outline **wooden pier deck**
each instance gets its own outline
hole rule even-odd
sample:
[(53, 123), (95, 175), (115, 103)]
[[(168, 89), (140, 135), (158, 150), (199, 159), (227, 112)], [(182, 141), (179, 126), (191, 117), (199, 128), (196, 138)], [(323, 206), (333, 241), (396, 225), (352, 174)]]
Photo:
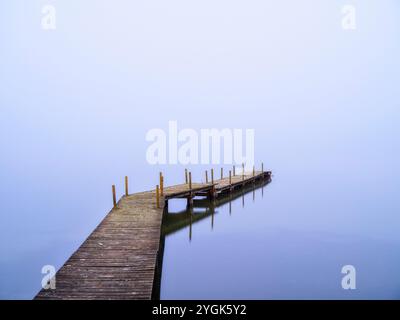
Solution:
[(254, 172), (231, 177), (231, 184), (228, 178), (217, 180), (212, 183), (201, 184), (197, 183), (179, 185), (164, 188), (159, 207), (157, 207), (155, 190), (124, 196), (119, 200), (117, 204), (71, 257), (67, 261), (55, 275), (56, 289), (42, 289), (34, 299), (152, 299), (155, 275), (160, 247), (161, 227), (164, 208), (170, 198), (188, 198), (188, 205), (192, 204), (193, 197), (200, 195), (208, 195), (215, 198), (222, 193), (261, 179), (270, 179), (270, 172)]

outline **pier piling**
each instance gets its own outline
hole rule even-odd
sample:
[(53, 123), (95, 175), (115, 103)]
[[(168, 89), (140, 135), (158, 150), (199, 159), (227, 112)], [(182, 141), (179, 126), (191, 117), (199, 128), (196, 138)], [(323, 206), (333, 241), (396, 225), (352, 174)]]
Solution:
[(116, 208), (117, 204), (116, 196), (116, 192), (115, 185), (112, 185), (112, 189), (113, 203), (113, 207)]
[(128, 196), (129, 195), (128, 188), (128, 176), (125, 176), (125, 196)]
[(160, 172), (159, 178), (160, 182), (159, 180), (160, 185), (159, 183), (160, 187), (160, 195), (163, 196), (164, 192), (164, 178), (162, 172)]

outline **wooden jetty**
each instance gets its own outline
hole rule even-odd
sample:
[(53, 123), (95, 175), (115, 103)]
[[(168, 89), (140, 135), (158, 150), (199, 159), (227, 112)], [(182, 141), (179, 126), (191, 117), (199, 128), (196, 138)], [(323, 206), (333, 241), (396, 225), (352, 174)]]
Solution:
[(156, 298), (154, 294), (156, 277), (163, 245), (160, 245), (163, 214), (169, 199), (178, 198), (186, 198), (189, 207), (193, 205), (193, 198), (197, 196), (206, 196), (212, 198), (216, 198), (223, 194), (239, 189), (250, 183), (271, 179), (271, 172), (254, 171), (224, 177), (221, 169), (221, 179), (214, 180), (212, 171), (211, 181), (204, 183), (192, 183), (191, 174), (186, 171), (185, 178), (185, 184), (177, 185), (164, 188), (164, 177), (160, 173), (160, 183), (155, 190), (133, 194), (128, 194), (128, 179), (125, 177), (125, 194), (117, 203), (115, 193), (115, 186), (112, 187), (114, 207), (92, 233), (60, 269), (55, 276), (56, 289), (42, 289), (34, 299), (43, 299), (149, 299)]

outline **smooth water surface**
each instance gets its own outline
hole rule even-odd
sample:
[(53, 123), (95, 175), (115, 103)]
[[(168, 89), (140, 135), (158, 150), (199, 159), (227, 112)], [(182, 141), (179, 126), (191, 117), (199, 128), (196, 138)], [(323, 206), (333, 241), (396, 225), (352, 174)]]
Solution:
[[(334, 200), (327, 202), (307, 193), (307, 183), (299, 187), (297, 194), (289, 202), (284, 192), (293, 184), (290, 179), (285, 182), (284, 177), (275, 176), (273, 182), (262, 188), (251, 190), (235, 199), (216, 208), (214, 214), (205, 214), (204, 209), (185, 210), (179, 213), (172, 212), (174, 208), (170, 206), (169, 213), (165, 219), (165, 244), (162, 274), (161, 299), (366, 299), (375, 298), (400, 299), (400, 255), (398, 242), (366, 236), (349, 234), (344, 229), (339, 221), (348, 224), (347, 228), (351, 228), (351, 224), (364, 224), (365, 217), (344, 216), (349, 203)], [(356, 268), (356, 290), (344, 290), (340, 284), (344, 276), (341, 272), (342, 267), (349, 264)], [(321, 218), (329, 220), (323, 231), (317, 227)], [(300, 208), (310, 207), (310, 212), (304, 212)], [(313, 211), (320, 217), (309, 218)], [(178, 217), (187, 223), (177, 224)], [(175, 202), (175, 211), (181, 205)]]

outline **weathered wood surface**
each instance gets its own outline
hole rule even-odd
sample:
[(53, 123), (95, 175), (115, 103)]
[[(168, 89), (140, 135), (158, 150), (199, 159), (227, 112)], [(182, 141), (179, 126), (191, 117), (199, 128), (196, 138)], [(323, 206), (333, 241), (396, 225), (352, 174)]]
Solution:
[(231, 176), (231, 184), (230, 181), (229, 176), (219, 180), (215, 181), (215, 188), (217, 192), (219, 192), (229, 190), (232, 188), (235, 188), (262, 178), (267, 174), (267, 173), (259, 171), (256, 171), (253, 176), (253, 172), (245, 172), (243, 176), (240, 172), (240, 174), (236, 174), (235, 176)]
[[(206, 184), (192, 183), (192, 189), (186, 184), (178, 185), (164, 188), (164, 195), (160, 201), (160, 208), (157, 208), (155, 190), (124, 196), (118, 201), (117, 207), (112, 209), (105, 218), (56, 274), (56, 289), (41, 290), (35, 299), (151, 299), (157, 258), (160, 245), (160, 237), (162, 218), (165, 201), (171, 198), (192, 196), (211, 192), (214, 187), (217, 193), (229, 188), (229, 178), (214, 181), (214, 185)], [(242, 185), (257, 178), (263, 177), (265, 173), (257, 173), (255, 178), (252, 173), (245, 175), (244, 182), (241, 174), (232, 178), (232, 185)]]

